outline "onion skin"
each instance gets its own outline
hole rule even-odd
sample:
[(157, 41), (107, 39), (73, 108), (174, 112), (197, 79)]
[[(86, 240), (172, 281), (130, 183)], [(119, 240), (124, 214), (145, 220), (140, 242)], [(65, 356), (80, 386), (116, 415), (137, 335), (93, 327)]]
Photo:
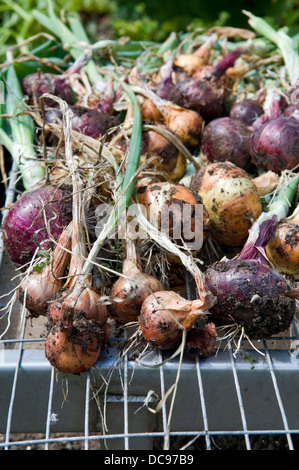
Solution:
[(280, 117), (270, 120), (257, 129), (252, 138), (252, 151), (253, 161), (258, 168), (264, 171), (270, 170), (278, 174), (285, 169), (294, 169), (299, 163), (299, 121), (291, 116), (291, 117), (280, 116)]
[(188, 333), (201, 314), (198, 311), (197, 301), (189, 301), (183, 298), (178, 294), (172, 291), (161, 291), (147, 297), (142, 305), (140, 315), (140, 326), (143, 337), (148, 342), (151, 347), (166, 350), (172, 349), (178, 346), (182, 339), (183, 329), (184, 327)]
[(274, 234), (270, 239), (266, 246), (266, 253), (269, 260), (278, 272), (291, 276), (297, 281), (299, 278), (299, 225), (296, 223), (292, 223), (292, 221), (284, 220), (278, 224)]
[(240, 121), (247, 126), (251, 126), (258, 118), (264, 114), (263, 107), (258, 103), (254, 101), (250, 100), (246, 100), (235, 103), (230, 110), (229, 115), (230, 118), (236, 119)]
[(72, 201), (71, 194), (67, 191), (50, 186), (46, 186), (23, 194), (15, 203), (10, 210), (3, 223), (2, 229), (4, 246), (6, 252), (15, 265), (22, 266), (31, 261), (38, 245), (42, 245), (42, 249), (49, 249), (51, 246), (48, 233), (46, 229), (43, 208), (49, 225), (52, 237), (57, 240), (66, 226), (71, 222), (72, 216)]
[(203, 151), (211, 162), (218, 161), (230, 161), (241, 168), (246, 169), (250, 166), (251, 160), (251, 142), (252, 132), (249, 127), (236, 119), (228, 117), (221, 118), (215, 119), (208, 123), (203, 132), (201, 147)]
[(239, 246), (243, 245), (247, 238), (249, 230), (254, 220), (256, 220), (262, 212), (262, 204), (257, 189), (251, 181), (248, 174), (242, 169), (230, 162), (214, 162), (199, 170), (194, 176), (191, 181), (190, 188), (198, 193), (208, 213), (211, 226), (211, 235), (213, 239), (224, 245), (231, 246)]
[(216, 304), (210, 308), (211, 319), (216, 326), (225, 325), (230, 325), (234, 322), (244, 328), (244, 332), (252, 339), (266, 339), (287, 329), (294, 317), (296, 307), (295, 300), (284, 296), (290, 289), (284, 278), (274, 269), (256, 260), (242, 260), (234, 259), (216, 263), (207, 269), (205, 277), (208, 288), (217, 298)]

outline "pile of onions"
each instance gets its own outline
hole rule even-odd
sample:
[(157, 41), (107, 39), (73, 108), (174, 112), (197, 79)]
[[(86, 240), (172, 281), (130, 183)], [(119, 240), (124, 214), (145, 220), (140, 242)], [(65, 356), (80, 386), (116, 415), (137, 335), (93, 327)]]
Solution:
[(207, 124), (203, 132), (201, 147), (203, 151), (211, 162), (218, 161), (228, 161), (233, 163), (239, 167), (244, 169), (248, 169), (251, 163), (251, 146), (252, 130), (245, 124), (241, 121), (230, 117), (222, 117), (213, 120)]
[(3, 223), (2, 232), (5, 251), (13, 262), (19, 266), (23, 266), (31, 261), (38, 247), (44, 250), (48, 250), (52, 245), (50, 238), (57, 241), (63, 230), (72, 221), (72, 200), (70, 192), (54, 186), (49, 185), (24, 193), (14, 204), (10, 209)]
[(213, 239), (224, 245), (231, 246), (241, 246), (246, 240), (248, 236), (248, 232), (254, 221), (258, 218), (262, 211), (262, 206), (260, 197), (256, 188), (252, 182), (248, 174), (242, 169), (230, 162), (214, 162), (200, 169), (193, 177), (190, 184), (190, 188), (200, 196), (209, 216), (211, 228), (211, 235)]
[[(210, 222), (208, 212), (202, 199), (196, 192), (180, 184), (169, 182), (156, 182), (140, 189), (137, 195), (138, 201), (145, 209), (148, 219), (154, 227), (168, 234), (171, 240), (175, 241), (178, 245), (182, 246), (183, 241), (187, 247), (196, 240), (200, 246), (206, 239), (210, 230)], [(202, 209), (202, 223), (198, 223), (199, 214), (194, 211), (196, 205), (201, 205)], [(187, 227), (190, 233), (183, 229)]]
[(237, 48), (225, 56), (219, 63), (214, 66), (206, 66), (201, 68), (191, 77), (177, 83), (170, 92), (168, 99), (174, 103), (187, 109), (191, 109), (199, 113), (203, 118), (207, 122), (222, 116), (225, 110), (229, 89), (225, 73), (229, 68), (233, 66), (238, 57), (242, 54), (243, 48)]
[(112, 298), (111, 302), (110, 313), (111, 317), (120, 323), (124, 324), (136, 321), (140, 313), (141, 306), (146, 298), (153, 293), (163, 290), (163, 285), (159, 280), (152, 276), (143, 272), (140, 263), (138, 255), (137, 257), (136, 247), (133, 240), (127, 237), (126, 242), (126, 258), (123, 263), (122, 276), (117, 280), (113, 286), (110, 294)]
[(258, 169), (262, 171), (270, 170), (279, 174), (286, 169), (293, 170), (299, 163), (299, 114), (296, 110), (291, 116), (286, 116), (282, 115), (274, 119), (267, 121), (256, 130), (252, 138), (252, 154), (253, 160)]

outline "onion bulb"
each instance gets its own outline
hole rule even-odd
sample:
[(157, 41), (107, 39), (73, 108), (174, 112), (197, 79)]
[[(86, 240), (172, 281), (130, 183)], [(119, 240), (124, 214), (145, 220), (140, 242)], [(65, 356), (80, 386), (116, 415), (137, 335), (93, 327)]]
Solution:
[(252, 132), (250, 128), (239, 120), (228, 117), (223, 117), (213, 120), (207, 124), (203, 132), (201, 146), (202, 150), (211, 162), (218, 161), (229, 161), (241, 168), (248, 169), (251, 162), (251, 144)]
[(244, 333), (252, 339), (266, 339), (287, 329), (294, 317), (296, 307), (295, 300), (286, 296), (287, 292), (291, 290), (283, 276), (269, 266), (253, 259), (252, 260), (236, 259), (219, 261), (208, 268), (205, 273), (205, 278), (208, 288), (217, 298), (217, 302), (210, 308), (211, 320), (218, 326), (237, 324), (244, 329)]
[(299, 211), (299, 207), (297, 207), (292, 215), (282, 220), (277, 226), (272, 236), (266, 246), (266, 254), (269, 260), (278, 272), (291, 276), (296, 280), (299, 280), (299, 219), (298, 215)]
[(152, 293), (158, 291), (163, 290), (163, 286), (159, 280), (152, 276), (143, 272), (139, 263), (134, 242), (130, 239), (126, 239), (126, 258), (123, 263), (123, 267), (122, 274), (125, 275), (120, 277), (113, 286), (111, 292), (112, 301), (110, 311), (111, 309), (111, 317), (117, 321), (123, 324), (130, 322), (136, 321), (140, 313), (141, 306), (146, 298)]
[[(209, 233), (210, 227), (210, 223), (209, 216), (201, 197), (192, 190), (178, 183), (165, 182), (151, 183), (148, 187), (141, 188), (137, 195), (139, 204), (142, 204), (146, 211), (147, 217), (153, 226), (168, 234), (170, 239), (174, 240), (178, 245), (182, 246), (182, 240), (188, 247), (188, 244), (193, 244), (195, 240), (200, 246), (206, 239)], [(197, 212), (198, 204), (202, 209), (202, 213)]]
[(240, 121), (244, 124), (248, 126), (252, 126), (252, 125), (258, 118), (264, 114), (263, 108), (260, 104), (255, 101), (251, 100), (244, 100), (235, 103), (231, 108), (229, 112), (229, 117), (236, 119)]
[(20, 302), (25, 304), (25, 306), (31, 315), (35, 317), (42, 315), (46, 315), (50, 302), (62, 288), (64, 283), (63, 276), (71, 255), (70, 254), (71, 244), (72, 224), (70, 224), (62, 233), (47, 265), (43, 267), (41, 271), (34, 271), (24, 278), (18, 289), (18, 297)]
[(211, 234), (212, 238), (222, 244), (229, 246), (239, 246), (243, 244), (247, 238), (249, 229), (262, 212), (262, 206), (259, 194), (247, 173), (242, 169), (230, 162), (214, 162), (199, 170), (193, 177), (191, 181), (190, 188), (198, 193), (208, 213), (211, 226)]
[(201, 309), (202, 302), (198, 300), (188, 301), (175, 292), (171, 291), (160, 291), (147, 297), (142, 305), (140, 315), (140, 326), (143, 337), (148, 343), (152, 347), (164, 350), (172, 349), (178, 346), (182, 339), (183, 329), (189, 332), (198, 319), (204, 314)]
[(5, 251), (13, 262), (20, 267), (31, 261), (38, 246), (45, 250), (51, 248), (50, 234), (54, 240), (57, 240), (66, 226), (71, 222), (72, 216), (72, 205), (70, 192), (49, 185), (24, 193), (14, 204), (10, 209), (3, 223), (2, 232)]

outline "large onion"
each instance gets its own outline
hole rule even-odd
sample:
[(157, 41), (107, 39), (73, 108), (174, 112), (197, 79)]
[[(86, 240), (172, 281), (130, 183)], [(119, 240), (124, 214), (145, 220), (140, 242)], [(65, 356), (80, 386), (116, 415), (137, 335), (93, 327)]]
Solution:
[(70, 222), (72, 218), (72, 199), (69, 192), (52, 186), (46, 186), (23, 194), (16, 202), (9, 211), (3, 223), (2, 231), (3, 235), (4, 248), (11, 259), (15, 264), (21, 266), (31, 261), (38, 246), (46, 250), (51, 247), (50, 236), (57, 240), (63, 230)]
[(249, 175), (242, 169), (230, 162), (214, 162), (199, 170), (194, 176), (191, 181), (191, 189), (199, 194), (208, 213), (211, 225), (211, 234), (213, 238), (222, 244), (230, 246), (239, 246), (244, 243), (248, 235), (248, 231), (252, 224), (262, 212), (262, 207), (260, 197), (256, 188), (250, 179)]

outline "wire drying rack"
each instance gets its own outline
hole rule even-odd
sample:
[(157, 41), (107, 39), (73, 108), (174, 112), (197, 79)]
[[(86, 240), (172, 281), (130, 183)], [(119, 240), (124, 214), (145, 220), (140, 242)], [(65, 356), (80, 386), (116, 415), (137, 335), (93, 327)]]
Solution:
[[(80, 376), (66, 376), (51, 367), (44, 354), (44, 319), (28, 319), (22, 307), (16, 303), (9, 323), (7, 317), (0, 318), (0, 449), (44, 449), (48, 450), (70, 448), (112, 450), (185, 450), (243, 449), (250, 450), (260, 448), (297, 449), (299, 442), (299, 409), (298, 405), (299, 385), (299, 333), (295, 322), (285, 336), (256, 343), (256, 349), (249, 344), (244, 344), (239, 352), (233, 349), (233, 343), (228, 343), (214, 355), (204, 359), (196, 352), (186, 351), (180, 368), (178, 356), (172, 359), (167, 354), (148, 349), (139, 363), (130, 351), (125, 352), (120, 359), (118, 344), (124, 337), (112, 338), (106, 351), (102, 353), (95, 367)], [(1, 295), (12, 291), (14, 270), (1, 247)], [(9, 186), (6, 191), (6, 206), (15, 199), (16, 167), (10, 171)], [(191, 299), (190, 284), (186, 275), (187, 293)], [(173, 390), (165, 401), (161, 400), (169, 390)]]

